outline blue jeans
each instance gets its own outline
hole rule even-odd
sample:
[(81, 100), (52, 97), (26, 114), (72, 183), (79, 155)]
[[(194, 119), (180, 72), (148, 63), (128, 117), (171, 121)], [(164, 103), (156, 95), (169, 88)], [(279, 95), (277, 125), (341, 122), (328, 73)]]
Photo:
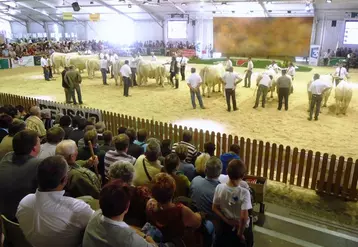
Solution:
[(196, 96), (199, 102), (200, 107), (202, 108), (204, 107), (200, 91), (200, 89), (197, 89), (197, 91), (191, 90), (190, 91), (191, 96), (191, 100), (193, 108), (196, 108), (195, 96)]
[(49, 80), (49, 72), (48, 68), (44, 68), (43, 66), (43, 71), (45, 80)]
[(102, 77), (103, 81), (103, 84), (107, 84), (107, 70), (103, 68), (101, 68)]

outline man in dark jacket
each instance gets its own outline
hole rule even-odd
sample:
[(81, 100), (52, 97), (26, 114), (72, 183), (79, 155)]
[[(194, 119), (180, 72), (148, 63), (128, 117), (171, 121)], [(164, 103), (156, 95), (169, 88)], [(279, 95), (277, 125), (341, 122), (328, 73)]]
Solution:
[(71, 97), (69, 91), (69, 85), (65, 77), (66, 74), (69, 69), (68, 67), (65, 67), (63, 71), (61, 72), (62, 78), (62, 86), (64, 89), (65, 93), (66, 103), (72, 103), (71, 101)]
[(128, 154), (138, 159), (138, 157), (144, 153), (144, 148), (141, 146), (133, 143), (136, 139), (136, 133), (134, 129), (132, 128), (128, 128), (125, 133), (129, 138), (129, 145), (127, 153)]
[[(178, 72), (179, 74), (179, 68), (177, 60), (175, 56), (174, 57), (173, 55), (172, 60), (170, 64), (170, 79), (172, 86), (175, 86), (176, 89), (178, 89), (179, 85)], [(175, 85), (174, 85), (173, 78), (175, 78)]]

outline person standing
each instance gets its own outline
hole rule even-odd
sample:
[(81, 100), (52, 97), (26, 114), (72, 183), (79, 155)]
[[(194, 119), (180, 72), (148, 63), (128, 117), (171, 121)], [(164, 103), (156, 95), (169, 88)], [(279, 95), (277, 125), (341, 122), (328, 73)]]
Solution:
[(112, 79), (114, 78), (113, 67), (116, 61), (116, 56), (117, 56), (116, 54), (112, 54), (111, 56), (110, 54), (110, 69), (111, 79)]
[(227, 57), (225, 63), (224, 61), (225, 70), (228, 71), (233, 65), (232, 64), (232, 60), (231, 62), (230, 57)]
[(129, 61), (127, 60), (125, 60), (125, 64), (121, 67), (120, 72), (123, 78), (124, 90), (124, 96), (127, 97), (129, 96), (129, 88), (131, 83), (130, 79), (132, 74), (132, 71), (129, 65)]
[(69, 90), (69, 85), (67, 81), (65, 76), (67, 72), (69, 69), (68, 67), (64, 67), (64, 69), (61, 73), (62, 79), (62, 86), (64, 89), (66, 101), (66, 103), (70, 104), (71, 102), (72, 104), (71, 100), (71, 96)]
[(44, 77), (46, 81), (50, 81), (49, 77), (48, 62), (46, 56), (47, 55), (43, 55), (41, 58), (41, 66), (43, 69)]
[(151, 60), (152, 62), (156, 62), (157, 61), (157, 57), (155, 56), (154, 52), (151, 52)]
[(262, 108), (265, 108), (266, 98), (268, 91), (272, 84), (272, 79), (273, 79), (272, 75), (269, 75), (265, 73), (262, 76), (261, 80), (258, 82), (258, 86), (256, 100), (255, 104), (253, 108), (255, 109), (258, 107), (260, 98), (262, 94)]
[(331, 52), (331, 51), (329, 48), (328, 51), (324, 53), (323, 58), (324, 66), (327, 66), (328, 64)]
[(277, 73), (275, 74), (278, 74), (279, 70), (283, 70), (277, 65), (276, 61), (273, 60), (272, 62), (268, 67), (269, 70), (273, 70)]
[(245, 83), (244, 87), (249, 88), (251, 87), (251, 79), (252, 71), (254, 67), (251, 57), (248, 58), (248, 62), (245, 78)]
[(322, 95), (328, 90), (332, 87), (331, 86), (330, 84), (320, 80), (320, 76), (319, 74), (315, 74), (313, 78), (314, 81), (313, 81), (308, 89), (308, 90), (312, 95), (312, 97), (310, 107), (310, 111), (308, 119), (310, 121), (312, 120), (313, 112), (315, 107), (316, 107), (315, 116), (315, 121), (317, 121), (319, 116), (322, 99)]
[(106, 56), (104, 56), (103, 59), (100, 60), (100, 68), (102, 75), (103, 85), (110, 85), (107, 82), (107, 77), (108, 65), (108, 61)]
[(68, 72), (66, 73), (65, 78), (68, 83), (69, 87), (69, 92), (74, 104), (76, 105), (77, 103), (75, 95), (75, 91), (76, 91), (78, 98), (79, 104), (83, 104), (82, 98), (80, 85), (82, 81), (82, 78), (79, 72), (75, 70), (74, 66), (70, 66), (70, 68)]
[(236, 103), (236, 97), (235, 93), (236, 85), (242, 80), (237, 73), (233, 72), (233, 67), (231, 67), (228, 69), (228, 73), (227, 71), (222, 78), (222, 80), (225, 86), (225, 91), (227, 106), (227, 111), (229, 112), (231, 111), (230, 98), (232, 99), (233, 105), (233, 110), (236, 111), (238, 110)]
[(340, 63), (338, 68), (336, 68), (336, 70), (334, 74), (336, 86), (338, 86), (338, 85), (342, 79), (343, 80), (346, 76), (346, 78), (348, 77), (348, 73), (346, 68), (345, 67), (344, 68), (342, 63)]
[[(178, 75), (179, 71), (178, 61), (177, 60), (175, 56), (173, 56), (170, 65), (170, 80), (173, 87), (175, 87), (175, 89), (178, 89), (179, 85)], [(175, 84), (174, 86), (173, 78), (175, 78)]]
[(200, 91), (200, 86), (202, 82), (202, 79), (198, 73), (196, 73), (196, 69), (195, 68), (191, 68), (191, 75), (189, 76), (187, 84), (190, 89), (191, 99), (193, 109), (196, 109), (195, 96), (196, 96), (199, 102), (201, 109), (205, 109), (202, 99)]
[(133, 86), (137, 86), (136, 76), (137, 68), (137, 59), (135, 53), (134, 54), (133, 52), (132, 57), (129, 64), (131, 71), (131, 78), (132, 84)]
[(53, 78), (52, 69), (52, 65), (53, 67), (52, 62), (52, 61), (49, 56), (46, 56), (47, 62), (48, 63), (49, 77), (50, 79)]
[(182, 81), (185, 81), (185, 71), (188, 60), (186, 57), (185, 58), (182, 52), (181, 55), (181, 56), (179, 60), (180, 66), (180, 70)]
[(281, 110), (282, 108), (283, 98), (285, 101), (285, 109), (287, 112), (288, 108), (288, 100), (291, 89), (292, 83), (291, 78), (289, 78), (286, 74), (286, 70), (282, 70), (282, 76), (281, 76), (277, 79), (278, 95), (279, 99), (278, 106), (278, 110)]
[(294, 81), (295, 73), (296, 72), (295, 67), (292, 62), (289, 64), (289, 66), (287, 70), (287, 76), (288, 74), (291, 78), (293, 82)]

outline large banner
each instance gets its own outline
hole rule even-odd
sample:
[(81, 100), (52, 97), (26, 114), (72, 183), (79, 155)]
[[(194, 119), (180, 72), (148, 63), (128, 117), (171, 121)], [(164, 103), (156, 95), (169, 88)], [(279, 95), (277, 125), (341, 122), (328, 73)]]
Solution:
[(71, 117), (78, 116), (80, 116), (86, 119), (90, 118), (91, 117), (95, 117), (97, 122), (98, 121), (102, 121), (102, 116), (100, 111), (99, 110), (83, 108), (79, 108), (75, 106), (67, 104), (61, 104), (53, 102), (37, 99), (37, 103), (41, 110), (46, 109), (50, 109), (52, 119), (55, 119), (56, 115), (60, 114), (67, 115)]
[(320, 46), (318, 45), (311, 45), (310, 50), (309, 61), (309, 65), (316, 66), (318, 65), (319, 60)]
[(178, 55), (182, 54), (186, 57), (188, 58), (195, 57), (196, 55), (196, 50), (194, 49), (184, 49), (173, 48), (169, 49), (169, 54), (166, 55), (171, 56), (172, 56), (174, 52)]
[(305, 57), (309, 55), (309, 51), (312, 31), (313, 17), (277, 17), (263, 18), (259, 17), (251, 18), (223, 17), (215, 17), (213, 21), (214, 45), (215, 51), (220, 52), (226, 55), (239, 56), (253, 56), (257, 57), (276, 56)]
[(34, 57), (32, 56), (26, 56), (16, 59), (11, 59), (12, 68), (25, 67), (35, 66), (34, 61)]

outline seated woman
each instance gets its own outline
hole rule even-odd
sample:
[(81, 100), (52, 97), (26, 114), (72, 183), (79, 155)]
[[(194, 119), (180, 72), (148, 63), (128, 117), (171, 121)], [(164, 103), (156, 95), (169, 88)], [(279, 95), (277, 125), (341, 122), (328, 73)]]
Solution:
[[(170, 242), (183, 241), (186, 246), (203, 246), (202, 238), (198, 237), (198, 231), (194, 232), (201, 227), (202, 219), (201, 215), (199, 213), (195, 213), (187, 207), (181, 204), (174, 204), (172, 200), (176, 187), (175, 180), (169, 175), (165, 173), (159, 173), (153, 178), (152, 185), (152, 194), (154, 199), (150, 199), (147, 204), (146, 210), (147, 216), (151, 224), (155, 225), (162, 233), (164, 242)], [(211, 222), (207, 221), (205, 225), (209, 236), (213, 233), (213, 227)], [(211, 243), (206, 243), (205, 246), (211, 246)]]
[(153, 243), (150, 237), (146, 237), (133, 229), (124, 221), (124, 218), (129, 209), (131, 200), (130, 190), (128, 186), (122, 184), (122, 182), (118, 180), (114, 180), (107, 184), (100, 193), (100, 198), (99, 202), (101, 210), (98, 211), (93, 215), (88, 224), (85, 231), (82, 244), (83, 247), (130, 247), (134, 246), (139, 247), (145, 247), (156, 246), (149, 243)]
[(196, 176), (200, 176), (204, 178), (205, 178), (206, 162), (210, 159), (210, 155), (206, 153), (202, 153), (196, 160), (195, 162), (195, 166)]
[(165, 158), (164, 166), (165, 168), (165, 172), (172, 176), (174, 179), (176, 183), (176, 189), (174, 194), (174, 198), (176, 198), (182, 196), (187, 197), (189, 192), (190, 185), (190, 181), (188, 179), (182, 172), (178, 172), (178, 169), (180, 164), (180, 160), (177, 154), (173, 153), (168, 155)]
[(133, 187), (133, 179), (135, 174), (133, 165), (129, 162), (123, 161), (114, 162), (110, 167), (109, 171), (109, 175), (110, 181), (115, 179), (119, 179), (130, 187), (127, 188), (130, 190), (131, 198), (131, 204), (127, 213), (124, 219), (126, 223), (133, 226), (142, 227), (146, 222), (146, 216), (145, 211), (147, 202), (151, 197), (151, 192), (147, 187), (143, 186)]

